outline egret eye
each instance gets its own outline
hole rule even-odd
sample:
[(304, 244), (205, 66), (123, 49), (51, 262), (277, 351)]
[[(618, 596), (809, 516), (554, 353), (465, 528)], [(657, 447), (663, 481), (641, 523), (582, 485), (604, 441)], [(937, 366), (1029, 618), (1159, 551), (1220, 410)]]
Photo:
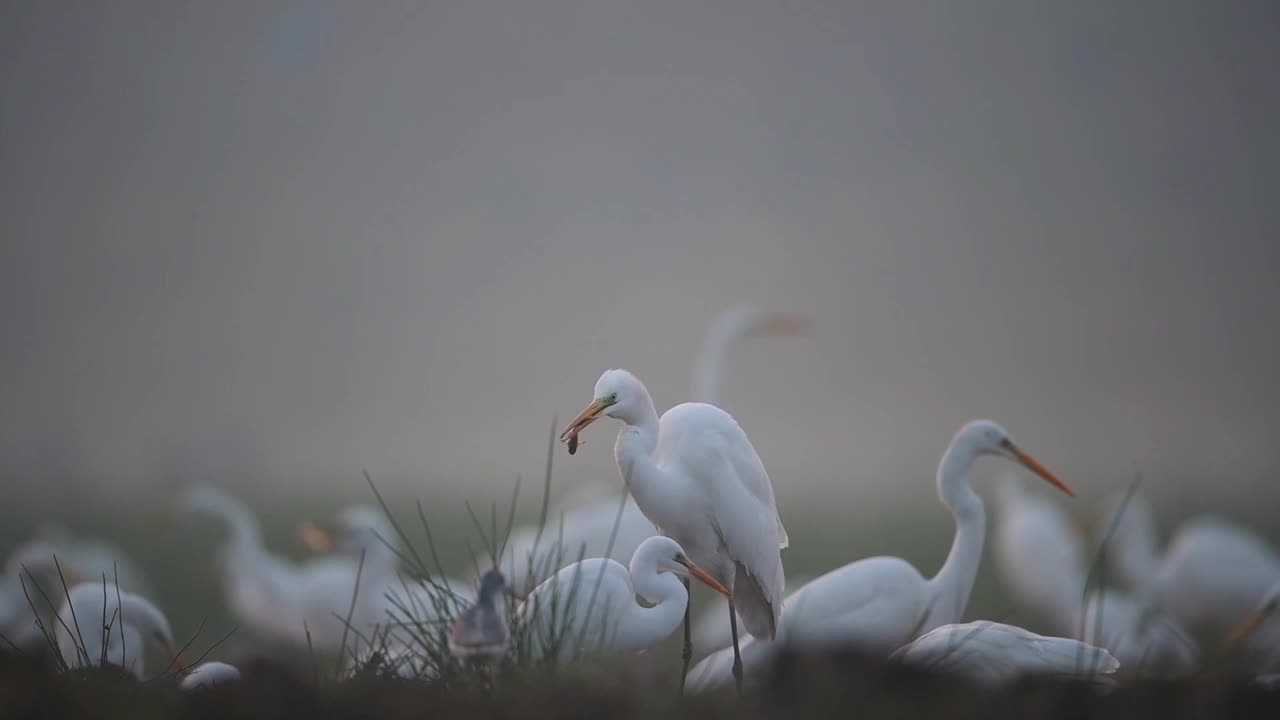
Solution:
[(617, 400), (617, 393), (615, 392), (610, 395), (610, 398), (609, 398), (611, 402), (616, 402)]

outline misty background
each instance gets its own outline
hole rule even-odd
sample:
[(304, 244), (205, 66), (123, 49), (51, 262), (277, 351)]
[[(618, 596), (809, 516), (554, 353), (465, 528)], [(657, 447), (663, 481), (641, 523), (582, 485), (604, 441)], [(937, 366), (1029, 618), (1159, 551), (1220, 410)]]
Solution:
[[(1203, 503), (1277, 498), (1280, 341), (1280, 202), (1280, 9), (1272, 2), (578, 2), (7, 2), (0, 6), (0, 467), (7, 488), (73, 500), (76, 492), (159, 493), (196, 480), (287, 496), (367, 492), (360, 471), (417, 496), (505, 497), (516, 474), (540, 476), (550, 420), (576, 415), (603, 369), (626, 366), (646, 382), (661, 410), (687, 399), (695, 353), (714, 315), (737, 302), (814, 314), (813, 337), (749, 342), (733, 361), (725, 395), (770, 470), (784, 512), (809, 504), (928, 500), (937, 459), (957, 426), (972, 417), (993, 417), (1088, 500), (1143, 471), (1148, 493)], [(616, 479), (610, 423), (600, 423), (574, 459), (559, 451), (557, 484)]]

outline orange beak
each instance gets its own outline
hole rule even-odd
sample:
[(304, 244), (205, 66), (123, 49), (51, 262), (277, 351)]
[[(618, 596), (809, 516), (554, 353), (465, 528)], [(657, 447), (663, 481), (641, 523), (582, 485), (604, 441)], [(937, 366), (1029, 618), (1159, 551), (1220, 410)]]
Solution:
[(771, 313), (764, 317), (760, 326), (760, 333), (769, 336), (787, 337), (808, 335), (812, 331), (813, 323), (809, 316), (798, 313)]
[(169, 654), (176, 668), (181, 672), (187, 672), (189, 666), (182, 659), (177, 649), (170, 644), (167, 648)]
[(1225, 654), (1231, 651), (1247, 638), (1263, 623), (1267, 616), (1266, 612), (1259, 610), (1253, 612), (1231, 631), (1222, 643), (1221, 652)]
[(688, 570), (691, 576), (697, 579), (710, 587), (717, 592), (727, 597), (731, 597), (730, 592), (713, 577), (700, 567), (692, 562), (681, 562)]
[(1011, 442), (1006, 442), (1006, 448), (1013, 456), (1017, 460), (1029, 470), (1069, 496), (1074, 497), (1075, 493), (1037, 460)]
[(576, 436), (590, 424), (601, 417), (604, 411), (610, 404), (601, 398), (593, 401), (572, 421), (560, 435), (560, 442), (572, 442), (576, 446)]
[(321, 554), (332, 551), (335, 546), (333, 533), (311, 522), (303, 522), (298, 527), (298, 534), (305, 547), (312, 553)]

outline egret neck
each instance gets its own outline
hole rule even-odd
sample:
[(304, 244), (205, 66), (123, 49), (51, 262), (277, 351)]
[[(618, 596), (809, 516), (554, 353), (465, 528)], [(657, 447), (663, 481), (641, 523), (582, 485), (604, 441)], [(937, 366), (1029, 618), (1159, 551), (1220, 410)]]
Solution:
[(968, 474), (978, 455), (970, 443), (961, 443), (948, 448), (939, 465), (937, 483), (940, 501), (953, 513), (956, 529), (952, 546), (942, 567), (930, 582), (934, 589), (931, 606), (925, 624), (920, 630), (921, 634), (942, 625), (958, 622), (963, 615), (974, 584), (981, 560), (985, 537), (986, 521), (983, 503), (969, 483)]

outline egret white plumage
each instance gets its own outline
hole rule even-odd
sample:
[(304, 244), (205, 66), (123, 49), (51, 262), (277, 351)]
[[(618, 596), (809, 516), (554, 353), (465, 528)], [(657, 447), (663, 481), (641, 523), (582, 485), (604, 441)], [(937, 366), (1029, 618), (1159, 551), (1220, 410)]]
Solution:
[[(956, 534), (944, 564), (934, 577), (926, 579), (915, 567), (900, 558), (883, 556), (859, 560), (823, 575), (787, 597), (781, 625), (782, 635), (775, 643), (763, 643), (754, 638), (743, 645), (743, 658), (751, 669), (764, 666), (783, 643), (810, 649), (851, 645), (886, 655), (934, 628), (961, 620), (980, 564), (985, 538), (985, 513), (983, 503), (971, 488), (967, 475), (977, 459), (987, 454), (1017, 461), (1068, 496), (1074, 493), (1034, 458), (1019, 447), (1000, 424), (987, 420), (974, 420), (963, 426), (955, 435), (938, 465), (937, 480), (939, 499), (955, 518)], [(727, 651), (722, 650), (702, 660), (691, 673), (691, 686), (697, 691), (711, 688), (726, 682)]]
[[(693, 622), (692, 636), (694, 649), (703, 656), (728, 647), (732, 641), (728, 626), (724, 621), (724, 615), (728, 601), (714, 596), (699, 612)], [(789, 595), (815, 578), (811, 576), (788, 577), (784, 594)]]
[[(513, 532), (507, 544), (502, 569), (516, 593), (526, 593), (537, 583), (559, 568), (579, 559), (606, 556), (625, 563), (631, 558), (641, 542), (657, 533), (656, 527), (643, 514), (629, 495), (617, 493), (615, 486), (593, 485), (562, 501), (549, 515), (547, 525), (540, 532), (537, 526), (522, 527)], [(738, 305), (721, 312), (713, 321), (696, 359), (692, 380), (692, 401), (724, 407), (724, 380), (730, 359), (746, 339), (770, 337), (794, 337), (807, 333), (812, 321), (804, 314), (766, 311), (749, 305)], [(722, 608), (725, 604), (717, 597), (712, 603)]]
[(84, 578), (100, 580), (104, 575), (112, 586), (118, 583), (121, 589), (145, 596), (150, 595), (150, 585), (145, 575), (121, 547), (104, 539), (78, 536), (63, 524), (49, 522), (42, 525), (35, 532), (36, 538), (50, 544), (56, 552), (60, 564), (65, 568), (71, 567)]
[[(789, 542), (776, 508), (773, 489), (762, 461), (738, 423), (721, 409), (702, 403), (684, 403), (671, 408), (659, 419), (652, 397), (639, 379), (625, 370), (607, 370), (597, 382), (593, 401), (568, 425), (560, 440), (568, 442), (600, 417), (612, 417), (624, 423), (614, 448), (621, 475), (640, 509), (664, 534), (676, 540), (693, 561), (729, 590), (730, 627), (736, 657), (739, 646), (737, 628), (738, 614), (750, 634), (771, 639), (777, 634), (785, 582), (780, 552)], [(692, 652), (687, 604), (682, 684)], [(741, 661), (734, 663), (734, 676), (741, 690)]]
[(747, 305), (739, 305), (724, 311), (714, 319), (695, 362), (691, 392), (691, 401), (724, 407), (723, 381), (730, 357), (742, 340), (754, 337), (791, 337), (805, 334), (810, 329), (811, 321), (806, 315), (795, 313), (769, 312)]
[[(31, 603), (40, 597), (32, 582), (33, 578), (37, 581), (56, 572), (54, 561), (58, 549), (44, 540), (30, 540), (12, 550), (6, 558), (0, 581), (0, 635), (21, 649), (28, 650), (39, 649), (46, 642), (37, 624), (37, 614)], [(64, 576), (69, 575), (68, 582), (73, 583), (82, 578), (69, 567), (64, 570)]]
[(97, 666), (105, 662), (123, 668), (139, 679), (145, 679), (144, 650), (147, 643), (154, 643), (165, 650), (179, 670), (184, 669), (166, 615), (143, 597), (124, 591), (117, 592), (116, 586), (99, 581), (78, 583), (66, 591), (67, 599), (59, 610), (55, 631), (56, 642), (64, 661), (71, 667)]
[(1002, 580), (1020, 610), (1031, 610), (1056, 633), (1066, 637), (1079, 637), (1083, 614), (1086, 559), (1082, 535), (1060, 506), (1041, 494), (1034, 492), (1015, 477), (1004, 475), (997, 480), (994, 532), (995, 560)]
[[(1159, 609), (1172, 614), (1190, 629), (1221, 637), (1254, 609), (1268, 590), (1280, 577), (1280, 555), (1264, 540), (1248, 529), (1220, 517), (1202, 516), (1184, 522), (1175, 533), (1162, 554), (1158, 554), (1154, 523), (1145, 521), (1140, 511), (1131, 519), (1127, 508), (1119, 525), (1128, 534), (1121, 540), (1113, 540), (1114, 553), (1108, 551), (1108, 557), (1124, 558), (1113, 567), (1130, 588), (1136, 601), (1145, 608)], [(1145, 501), (1135, 495), (1128, 507), (1143, 509)], [(1110, 512), (1114, 513), (1120, 505), (1111, 503)]]
[(241, 672), (234, 666), (223, 662), (213, 661), (207, 661), (193, 667), (182, 679), (179, 684), (180, 690), (189, 691), (217, 686), (225, 683), (237, 681), (241, 678)]
[(948, 624), (934, 629), (892, 653), (890, 660), (929, 670), (959, 675), (984, 686), (997, 686), (1028, 675), (1111, 684), (1122, 664), (1105, 649), (1067, 638), (1042, 636), (1020, 627), (988, 621), (975, 621), (961, 624)]
[(262, 541), (257, 519), (243, 503), (217, 488), (205, 485), (189, 487), (179, 498), (178, 507), (181, 512), (211, 516), (225, 523), (230, 534), (219, 550), (218, 561), (226, 604), (237, 621), (253, 634), (273, 642), (281, 642), (297, 647), (305, 647), (306, 638), (301, 626), (301, 601), (298, 593), (301, 569), (298, 564), (269, 551)]
[(1118, 590), (1108, 590), (1091, 593), (1087, 603), (1081, 639), (1090, 644), (1105, 648), (1121, 662), (1120, 675), (1131, 678), (1173, 678), (1194, 672), (1199, 662), (1199, 653), (1196, 642), (1189, 631), (1173, 616), (1141, 607), (1131, 596)]
[[(566, 661), (596, 650), (635, 651), (655, 645), (670, 635), (681, 624), (690, 597), (682, 578), (695, 578), (725, 596), (730, 592), (689, 558), (677, 542), (665, 536), (654, 536), (645, 540), (636, 551), (628, 567), (609, 558), (591, 558), (569, 565), (539, 585), (520, 606), (518, 614), (532, 629), (533, 654), (539, 656), (555, 651), (557, 661)], [(648, 608), (638, 605), (635, 600), (637, 594), (651, 604)]]

